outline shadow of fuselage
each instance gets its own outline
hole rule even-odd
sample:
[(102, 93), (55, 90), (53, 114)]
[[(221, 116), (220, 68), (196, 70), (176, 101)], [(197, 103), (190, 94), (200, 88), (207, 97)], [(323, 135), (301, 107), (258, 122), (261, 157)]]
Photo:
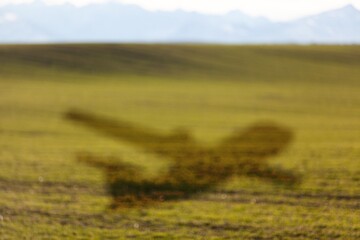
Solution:
[(285, 149), (293, 137), (291, 131), (284, 127), (270, 123), (256, 124), (241, 132), (234, 132), (228, 137), (222, 140), (216, 147), (206, 148), (197, 143), (189, 133), (182, 131), (175, 132), (169, 135), (160, 134), (153, 130), (119, 120), (113, 120), (82, 111), (72, 110), (65, 114), (66, 119), (85, 126), (109, 137), (138, 146), (147, 151), (168, 159), (172, 162), (167, 172), (152, 178), (147, 177), (140, 168), (135, 165), (126, 163), (115, 157), (102, 157), (87, 153), (78, 154), (78, 160), (104, 170), (109, 193), (113, 199), (112, 207), (131, 206), (155, 202), (186, 198), (194, 194), (208, 190), (236, 175), (246, 175), (256, 177), (279, 184), (293, 185), (299, 181), (297, 174), (280, 168), (270, 167), (266, 160), (270, 157), (275, 156)]

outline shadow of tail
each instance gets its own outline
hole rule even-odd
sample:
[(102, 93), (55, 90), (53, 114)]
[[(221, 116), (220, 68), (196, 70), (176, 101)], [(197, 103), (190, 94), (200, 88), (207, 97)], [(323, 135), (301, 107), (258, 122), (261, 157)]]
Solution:
[(149, 178), (141, 173), (145, 170), (140, 167), (132, 164), (123, 162), (120, 158), (114, 157), (106, 157), (98, 156), (88, 153), (82, 153), (77, 155), (77, 160), (89, 166), (94, 167), (103, 171), (105, 177), (108, 194), (112, 197), (111, 209), (115, 209), (125, 207), (142, 207), (145, 205), (160, 203), (165, 201), (183, 199), (188, 198), (195, 194), (210, 188), (210, 184), (202, 184), (200, 185), (195, 183), (191, 184), (175, 180), (175, 179), (166, 174), (153, 178)]

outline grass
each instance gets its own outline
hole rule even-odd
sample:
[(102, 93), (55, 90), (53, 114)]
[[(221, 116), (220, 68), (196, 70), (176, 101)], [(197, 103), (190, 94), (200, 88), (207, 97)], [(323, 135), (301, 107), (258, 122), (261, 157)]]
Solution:
[[(129, 238), (152, 239), (358, 239), (360, 235), (359, 211), (360, 189), (360, 80), (360, 46), (250, 46), (168, 45), (28, 45), (20, 46), (2, 45), (0, 52), (0, 239), (125, 239)], [(268, 159), (268, 165), (302, 173), (302, 182), (295, 188), (285, 188), (260, 179), (242, 175), (228, 180), (210, 191), (187, 199), (139, 208), (110, 211), (107, 207), (112, 200), (106, 191), (106, 180), (103, 172), (76, 161), (76, 152), (88, 152), (101, 156), (116, 156), (130, 164), (141, 165), (148, 176), (157, 176), (166, 170), (168, 161), (125, 142), (118, 141), (73, 124), (61, 116), (73, 107), (116, 119), (124, 119), (135, 124), (155, 129), (158, 133), (167, 134), (179, 127), (187, 128), (199, 143), (211, 149), (236, 129), (243, 131), (257, 122), (272, 122), (288, 127), (294, 135), (292, 142), (281, 154)]]
[(273, 157), (282, 152), (292, 139), (292, 133), (284, 127), (268, 123), (251, 126), (242, 132), (235, 131), (218, 145), (212, 148), (204, 147), (193, 138), (191, 133), (185, 130), (177, 130), (169, 135), (160, 134), (153, 130), (132, 124), (122, 120), (115, 120), (101, 117), (90, 113), (77, 110), (71, 110), (63, 116), (68, 120), (110, 137), (139, 146), (146, 151), (157, 155), (169, 161), (167, 168), (160, 174), (150, 177), (144, 172), (142, 167), (135, 163), (129, 164), (118, 158), (98, 156), (88, 153), (78, 154), (78, 161), (100, 169), (105, 172), (107, 188), (113, 199), (111, 207), (113, 209), (140, 205), (141, 208), (154, 202), (162, 202), (171, 200), (188, 198), (192, 195), (206, 191), (215, 187), (233, 176), (244, 175), (256, 177), (288, 186), (295, 185), (301, 179), (292, 172), (277, 168), (269, 167), (266, 162), (267, 158)]

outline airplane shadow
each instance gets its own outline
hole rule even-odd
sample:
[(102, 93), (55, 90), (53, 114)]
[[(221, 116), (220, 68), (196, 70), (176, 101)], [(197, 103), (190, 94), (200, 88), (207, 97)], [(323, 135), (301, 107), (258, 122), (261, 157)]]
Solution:
[(293, 186), (300, 181), (299, 175), (295, 172), (277, 167), (271, 167), (266, 160), (281, 153), (291, 141), (293, 137), (292, 132), (285, 127), (270, 123), (261, 123), (252, 125), (244, 131), (235, 131), (228, 137), (222, 140), (216, 147), (208, 148), (202, 146), (186, 131), (177, 131), (168, 135), (160, 134), (153, 130), (124, 121), (110, 119), (87, 112), (76, 110), (70, 110), (63, 116), (68, 120), (86, 127), (109, 137), (138, 146), (144, 150), (155, 154), (172, 162), (166, 173), (150, 178), (144, 174), (141, 168), (133, 164), (127, 163), (116, 157), (107, 157), (99, 156), (89, 153), (81, 153), (77, 155), (78, 161), (103, 170), (105, 174), (108, 191), (112, 198), (111, 208), (142, 206), (153, 203), (186, 198), (198, 193), (211, 190), (231, 177), (238, 175), (245, 175), (255, 177), (278, 184)]

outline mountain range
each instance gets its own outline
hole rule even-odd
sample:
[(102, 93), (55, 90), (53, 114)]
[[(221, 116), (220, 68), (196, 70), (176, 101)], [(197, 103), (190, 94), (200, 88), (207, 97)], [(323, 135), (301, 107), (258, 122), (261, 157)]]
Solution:
[(54, 5), (48, 5), (38, 0), (32, 3), (0, 6), (0, 43), (40, 43), (63, 42), (160, 42), (227, 43), (231, 44), (242, 43), (284, 43), (307, 44), (314, 43), (337, 44), (360, 44), (360, 11), (351, 5), (346, 6), (342, 8), (303, 18), (286, 22), (274, 22), (262, 17), (251, 17), (239, 11), (233, 11), (223, 15), (213, 15), (182, 11), (148, 11), (135, 5), (127, 5), (113, 2), (98, 4), (92, 4), (81, 7), (77, 7), (70, 4)]

